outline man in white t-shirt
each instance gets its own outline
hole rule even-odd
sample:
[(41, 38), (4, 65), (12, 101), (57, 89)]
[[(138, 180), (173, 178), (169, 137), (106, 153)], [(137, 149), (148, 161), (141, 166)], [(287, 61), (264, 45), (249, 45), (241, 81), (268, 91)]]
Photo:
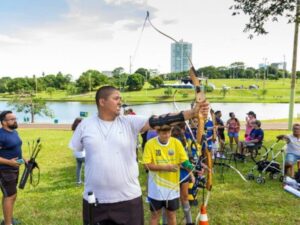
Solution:
[(155, 128), (166, 126), (171, 126), (182, 121), (196, 117), (199, 112), (205, 115), (208, 113), (208, 102), (197, 103), (195, 108), (175, 114), (169, 114), (157, 117), (157, 116), (149, 118), (135, 115), (120, 116), (121, 106), (121, 96), (119, 91), (115, 87), (109, 86), (103, 86), (96, 92), (96, 102), (98, 110), (98, 115), (88, 118), (81, 122), (75, 131), (70, 142), (70, 147), (75, 151), (82, 151), (84, 148), (86, 152), (85, 165), (85, 187), (83, 199), (83, 220), (85, 225), (89, 223), (89, 206), (87, 201), (89, 192), (93, 192), (98, 203), (93, 209), (94, 220), (93, 223), (98, 223), (102, 225), (144, 225), (143, 211), (142, 194), (138, 178), (139, 173), (138, 166), (136, 159), (136, 145), (138, 133), (147, 131), (150, 127)]
[(285, 164), (285, 174), (289, 176), (294, 177), (294, 170), (293, 168), (295, 163), (297, 163), (298, 167), (299, 170), (300, 166), (300, 125), (299, 123), (295, 123), (293, 126), (293, 134), (287, 135), (280, 135), (276, 137), (281, 140), (285, 140), (287, 142), (287, 146)]

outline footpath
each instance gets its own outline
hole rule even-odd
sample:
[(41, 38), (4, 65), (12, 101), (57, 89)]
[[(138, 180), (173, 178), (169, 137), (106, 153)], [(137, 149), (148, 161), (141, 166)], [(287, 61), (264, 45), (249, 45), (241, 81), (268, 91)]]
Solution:
[[(71, 124), (56, 124), (38, 123), (31, 124), (29, 123), (20, 123), (19, 126), (19, 128), (41, 129), (45, 129), (64, 130), (71, 130)], [(262, 125), (262, 129), (267, 130), (287, 130), (288, 128), (288, 123), (286, 122), (263, 122)], [(246, 126), (242, 123), (241, 125), (242, 129)]]

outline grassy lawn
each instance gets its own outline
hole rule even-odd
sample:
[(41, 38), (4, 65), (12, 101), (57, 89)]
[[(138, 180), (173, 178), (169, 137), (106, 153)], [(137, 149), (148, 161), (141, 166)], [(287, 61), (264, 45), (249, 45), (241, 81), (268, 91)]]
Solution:
[[(290, 79), (268, 80), (265, 83), (265, 92), (263, 92), (263, 88), (264, 84), (262, 80), (250, 79), (213, 79), (208, 81), (216, 86), (216, 88), (213, 92), (207, 93), (207, 98), (212, 102), (245, 102), (278, 103), (289, 102), (290, 90)], [(173, 101), (173, 94), (167, 96), (165, 93), (166, 88), (153, 89), (148, 83), (145, 83), (144, 88), (140, 91), (122, 92), (123, 99), (125, 103), (136, 104), (140, 104), (154, 102), (168, 102)], [(77, 101), (94, 102), (94, 98), (95, 92), (76, 95), (69, 95), (64, 91), (57, 91), (50, 95), (44, 91), (37, 94), (48, 101)], [(176, 101), (191, 101), (194, 97), (194, 91), (186, 89), (177, 89)], [(221, 91), (222, 85), (230, 87), (230, 89), (224, 97)], [(6, 100), (12, 96), (9, 94), (0, 94), (0, 100)], [(299, 104), (300, 100), (300, 90), (296, 90), (296, 95), (295, 99)], [(254, 84), (260, 87), (258, 90), (251, 90), (247, 88)], [(165, 83), (175, 83), (179, 81), (165, 81)], [(243, 86), (243, 88), (239, 87)]]
[[(34, 189), (27, 184), (24, 190), (19, 190), (18, 197), (15, 208), (15, 217), (21, 220), (25, 225), (77, 225), (81, 224), (81, 208), (83, 187), (77, 187), (75, 184), (75, 160), (67, 146), (72, 134), (71, 131), (53, 130), (44, 130), (24, 129), (19, 131), (23, 142), (23, 154), (28, 157), (28, 150), (27, 143), (38, 137), (41, 137), (43, 147), (38, 158), (41, 171), (40, 184)], [(233, 171), (225, 169), (224, 180), (221, 179), (220, 172), (220, 168), (216, 167), (214, 177), (213, 188), (208, 206), (208, 211), (209, 221), (211, 225), (266, 225), (277, 224), (291, 225), (300, 224), (300, 220), (299, 216), (300, 208), (299, 199), (283, 191), (281, 183), (277, 180), (270, 180), (267, 176), (265, 185), (259, 185), (253, 181), (246, 183)], [(275, 136), (282, 133), (282, 131), (266, 131), (266, 145), (271, 145), (274, 140)], [(255, 164), (249, 161), (248, 163), (238, 163), (237, 167), (245, 175)], [(145, 186), (146, 174), (140, 164), (140, 180), (145, 197)], [(148, 224), (149, 214), (149, 208), (145, 202), (145, 218), (146, 224)], [(183, 224), (182, 220), (183, 218), (182, 210), (179, 210), (178, 217), (178, 224)], [(196, 217), (198, 207), (193, 207), (193, 216)], [(197, 197), (201, 200), (201, 192)]]

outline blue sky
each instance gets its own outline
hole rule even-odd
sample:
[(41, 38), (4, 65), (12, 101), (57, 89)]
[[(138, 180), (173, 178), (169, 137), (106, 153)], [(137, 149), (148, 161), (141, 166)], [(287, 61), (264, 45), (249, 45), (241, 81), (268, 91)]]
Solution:
[[(210, 65), (221, 66), (226, 66), (235, 61), (244, 61), (246, 65), (255, 67), (264, 62), (263, 58), (267, 58), (267, 63), (283, 61), (284, 56), (290, 70), (291, 63), (293, 36), (293, 26), (282, 19), (277, 23), (268, 25), (269, 35), (256, 37), (252, 40), (247, 39), (248, 34), (242, 32), (247, 19), (243, 16), (232, 17), (229, 8), (234, 0), (111, 0), (0, 0), (0, 76), (29, 76), (61, 72), (71, 74), (76, 78), (83, 72), (89, 69), (108, 70), (121, 66), (129, 72), (129, 59), (134, 53), (147, 10), (150, 11), (150, 16), (153, 23), (162, 30), (177, 39), (181, 39), (193, 43), (193, 61), (196, 68)], [(137, 53), (132, 62), (133, 70), (141, 67), (158, 69), (162, 72), (170, 72), (170, 49), (171, 41), (160, 35), (147, 25), (143, 34)]]

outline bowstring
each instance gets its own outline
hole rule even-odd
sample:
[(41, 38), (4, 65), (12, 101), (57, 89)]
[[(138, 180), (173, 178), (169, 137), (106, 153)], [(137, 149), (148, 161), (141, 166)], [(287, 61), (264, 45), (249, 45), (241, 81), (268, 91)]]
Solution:
[(131, 62), (132, 63), (134, 62), (139, 48), (143, 34), (146, 24), (147, 20), (147, 15), (144, 21), (140, 35), (137, 41), (137, 43), (132, 57)]
[[(150, 15), (149, 11), (147, 11), (146, 20), (148, 20), (149, 24), (151, 25), (153, 29), (157, 31), (157, 32), (170, 39), (174, 42), (177, 43), (181, 43), (174, 38), (167, 34), (163, 32), (153, 25), (150, 19)], [(187, 53), (186, 51), (185, 54), (187, 57), (191, 66), (194, 67), (194, 66), (190, 57)]]

